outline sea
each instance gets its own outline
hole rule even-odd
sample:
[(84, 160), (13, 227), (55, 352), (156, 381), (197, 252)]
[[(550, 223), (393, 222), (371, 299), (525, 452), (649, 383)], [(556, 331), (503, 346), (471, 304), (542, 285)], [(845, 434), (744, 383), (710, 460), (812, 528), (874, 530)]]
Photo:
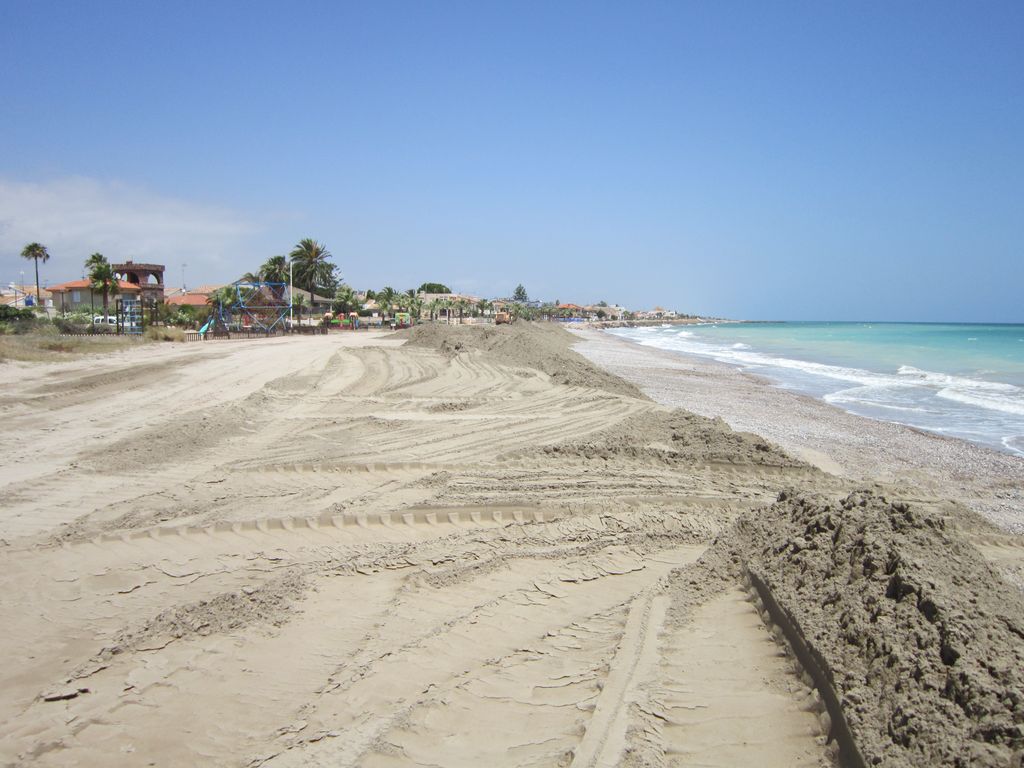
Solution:
[(944, 435), (963, 439), (1024, 457), (1024, 325), (848, 322), (750, 322), (610, 329), (610, 333), (646, 346), (718, 360), (766, 378), (778, 386), (816, 397), (854, 414), (903, 424)]

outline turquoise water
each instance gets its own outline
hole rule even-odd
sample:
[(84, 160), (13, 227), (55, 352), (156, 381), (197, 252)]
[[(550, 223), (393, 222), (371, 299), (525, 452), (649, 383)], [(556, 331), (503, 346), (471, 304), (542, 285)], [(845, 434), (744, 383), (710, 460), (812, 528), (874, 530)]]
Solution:
[(784, 323), (738, 323), (615, 329), (610, 332), (648, 346), (712, 358), (769, 378), (781, 386), (821, 398), (848, 411), (972, 441), (1024, 456), (1024, 325), (788, 322)]

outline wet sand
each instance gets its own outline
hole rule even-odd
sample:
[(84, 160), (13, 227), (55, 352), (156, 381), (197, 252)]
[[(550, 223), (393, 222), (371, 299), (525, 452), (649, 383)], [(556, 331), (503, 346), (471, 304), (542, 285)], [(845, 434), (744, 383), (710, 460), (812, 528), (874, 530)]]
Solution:
[[(578, 339), (555, 327), (520, 325), (510, 328), (423, 328), (406, 335), (368, 334), (161, 346), (63, 364), (1, 366), (4, 458), (0, 468), (0, 650), (8, 662), (0, 676), (0, 762), (30, 765), (413, 766), (836, 764), (837, 745), (822, 688), (793, 647), (793, 631), (824, 655), (860, 750), (884, 764), (925, 765), (960, 748), (991, 766), (1023, 746), (1011, 723), (1020, 716), (1013, 627), (1024, 627), (1017, 591), (1005, 591), (1024, 549), (937, 484), (900, 465), (879, 485), (848, 455), (778, 434), (735, 432), (724, 421), (674, 410), (643, 395), (637, 385), (596, 368), (569, 349)], [(903, 539), (869, 527), (904, 513), (874, 495), (862, 508), (849, 494), (864, 483), (879, 496), (910, 489), (915, 562), (950, 546), (970, 565), (971, 595), (948, 579), (950, 571), (891, 570), (905, 587), (881, 612), (925, 604), (915, 659), (932, 684), (947, 667), (984, 706), (955, 721), (922, 689), (905, 701), (888, 679), (862, 683), (876, 659), (838, 641), (836, 616), (804, 587), (803, 569), (820, 567), (816, 584), (829, 586), (844, 537), (799, 535), (787, 521), (842, 515), (863, 546), (902, 552)], [(928, 749), (885, 740), (892, 721), (913, 708)], [(1004, 672), (998, 689), (976, 680), (980, 655)], [(767, 585), (791, 621), (778, 625), (757, 586)], [(879, 703), (870, 717), (851, 702), (868, 690)], [(965, 616), (980, 638), (962, 638), (962, 626), (945, 614)], [(818, 555), (789, 557), (799, 538)], [(987, 589), (1000, 604), (978, 601)]]

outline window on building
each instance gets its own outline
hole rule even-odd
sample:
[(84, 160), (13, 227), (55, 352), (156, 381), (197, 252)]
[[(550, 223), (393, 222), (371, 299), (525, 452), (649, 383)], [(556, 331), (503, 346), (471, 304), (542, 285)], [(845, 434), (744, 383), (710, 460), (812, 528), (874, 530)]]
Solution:
[(81, 296), (80, 291), (76, 290), (72, 290), (71, 296), (72, 302), (77, 303), (81, 302)]

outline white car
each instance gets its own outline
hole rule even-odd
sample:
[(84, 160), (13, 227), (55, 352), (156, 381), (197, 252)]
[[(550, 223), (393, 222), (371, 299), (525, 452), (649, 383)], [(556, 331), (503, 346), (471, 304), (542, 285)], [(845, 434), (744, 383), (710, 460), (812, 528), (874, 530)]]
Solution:
[(115, 326), (117, 325), (117, 321), (115, 317), (111, 317), (95, 316), (93, 322), (94, 325), (104, 325)]

